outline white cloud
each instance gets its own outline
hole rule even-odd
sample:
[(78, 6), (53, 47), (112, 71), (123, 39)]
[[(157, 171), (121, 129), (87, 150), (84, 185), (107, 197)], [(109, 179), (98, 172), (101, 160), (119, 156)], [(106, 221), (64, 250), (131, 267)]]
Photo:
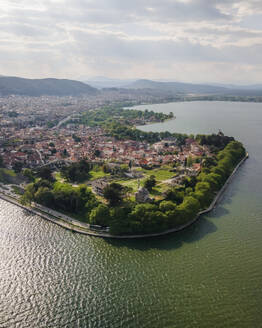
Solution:
[(0, 18), (0, 74), (33, 77), (52, 76), (74, 78), (81, 76), (103, 75), (128, 77), (171, 78), (198, 82), (215, 80), (222, 82), (232, 82), (237, 80), (260, 82), (262, 59), (260, 55), (262, 48), (262, 26), (256, 23), (260, 14), (262, 19), (262, 1), (251, 0), (247, 1), (237, 0), (134, 0), (130, 1), (114, 0), (2, 0)]

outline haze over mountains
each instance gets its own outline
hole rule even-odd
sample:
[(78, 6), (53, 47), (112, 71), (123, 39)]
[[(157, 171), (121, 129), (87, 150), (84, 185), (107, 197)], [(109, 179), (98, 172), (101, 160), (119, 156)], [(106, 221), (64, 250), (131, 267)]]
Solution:
[(17, 77), (8, 77), (0, 75), (0, 96), (14, 95), (37, 96), (47, 95), (51, 96), (62, 96), (97, 95), (104, 91), (109, 91), (111, 87), (115, 90), (131, 90), (140, 90), (140, 92), (147, 91), (160, 93), (164, 95), (179, 95), (184, 94), (207, 95), (231, 95), (254, 96), (262, 96), (262, 85), (239, 86), (231, 85), (205, 84), (198, 84), (175, 82), (162, 82), (143, 79), (137, 80), (128, 80), (112, 79), (100, 77), (95, 79), (89, 80), (89, 84), (74, 80), (49, 78), (43, 79), (29, 79)]
[(125, 87), (130, 84), (136, 81), (136, 79), (119, 79), (109, 78), (101, 76), (100, 76), (89, 79), (81, 79), (83, 82), (88, 84), (92, 86), (93, 87), (100, 89), (105, 88), (120, 88)]

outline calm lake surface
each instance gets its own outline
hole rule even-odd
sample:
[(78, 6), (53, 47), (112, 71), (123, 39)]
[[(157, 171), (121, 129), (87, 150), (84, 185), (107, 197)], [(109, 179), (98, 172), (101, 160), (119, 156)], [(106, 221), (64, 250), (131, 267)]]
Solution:
[(206, 133), (217, 132), (219, 128), (226, 134), (241, 140), (249, 151), (250, 157), (240, 169), (215, 210), (185, 231), (160, 238), (128, 241), (106, 240), (72, 233), (61, 228), (4, 201), (0, 200), (0, 328), (19, 327), (45, 328), (50, 327), (81, 327), (184, 328), (238, 327), (253, 328), (262, 327), (262, 147), (262, 104), (219, 102), (188, 102), (144, 106), (140, 107), (168, 113), (173, 110), (176, 120), (142, 127), (146, 130), (158, 131), (163, 130), (190, 133)]

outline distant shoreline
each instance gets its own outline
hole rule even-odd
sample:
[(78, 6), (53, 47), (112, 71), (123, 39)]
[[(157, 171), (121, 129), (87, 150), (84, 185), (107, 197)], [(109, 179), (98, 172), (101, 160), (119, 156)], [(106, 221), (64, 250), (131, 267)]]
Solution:
[[(100, 233), (97, 231), (88, 230), (89, 224), (84, 223), (77, 220), (69, 217), (40, 205), (37, 205), (37, 207), (32, 206), (30, 207), (20, 204), (18, 200), (7, 195), (2, 192), (0, 194), (0, 198), (15, 205), (41, 217), (64, 228), (71, 231), (87, 235), (104, 238), (125, 239), (136, 239), (143, 238), (156, 237), (166, 235), (171, 233), (178, 232), (188, 227), (197, 221), (202, 215), (210, 212), (214, 209), (222, 195), (231, 181), (235, 174), (239, 168), (245, 161), (249, 156), (247, 152), (245, 157), (239, 162), (235, 168), (208, 208), (202, 211), (200, 211), (194, 219), (179, 227), (167, 230), (162, 232), (149, 234), (135, 235), (112, 235), (104, 232)], [(56, 217), (54, 213), (59, 213)]]
[(168, 121), (176, 120), (176, 116), (171, 117), (173, 118), (168, 118), (162, 121), (148, 122), (142, 125), (138, 125), (134, 126), (137, 128), (138, 127), (152, 125), (162, 123), (164, 123)]
[(249, 99), (235, 99), (237, 100), (229, 99), (183, 99), (175, 99), (168, 101), (157, 102), (138, 104), (134, 105), (125, 107), (124, 108), (128, 109), (132, 108), (135, 109), (139, 109), (136, 107), (144, 106), (159, 105), (175, 103), (179, 103), (196, 102), (223, 102), (242, 103), (246, 103), (261, 104), (262, 102), (262, 97), (261, 100), (255, 101), (253, 101)]

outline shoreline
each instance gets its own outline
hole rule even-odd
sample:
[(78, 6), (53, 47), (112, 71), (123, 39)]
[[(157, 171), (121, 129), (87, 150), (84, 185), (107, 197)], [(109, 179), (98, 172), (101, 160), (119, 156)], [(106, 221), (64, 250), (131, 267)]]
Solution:
[(144, 103), (125, 107), (126, 109), (131, 108), (139, 110), (140, 109), (136, 107), (145, 106), (158, 105), (174, 103), (178, 103), (195, 102), (223, 102), (242, 103), (249, 103), (260, 104), (262, 103), (262, 99), (258, 101), (253, 101), (249, 99), (239, 99), (235, 100), (231, 99), (178, 99), (180, 100), (174, 99), (176, 100), (164, 101), (160, 102)]
[(162, 123), (164, 123), (168, 121), (176, 120), (176, 116), (171, 117), (173, 118), (168, 118), (163, 121), (151, 122), (146, 123), (142, 125), (135, 125), (135, 128), (139, 129), (139, 127), (141, 127), (151, 125)]
[(75, 219), (56, 211), (50, 209), (38, 204), (35, 206), (30, 206), (32, 207), (22, 205), (17, 199), (6, 194), (0, 191), (0, 198), (27, 211), (31, 213), (39, 216), (68, 230), (79, 233), (92, 236), (103, 238), (126, 239), (133, 239), (155, 237), (166, 235), (171, 233), (178, 232), (188, 227), (196, 222), (202, 215), (210, 212), (214, 209), (222, 195), (231, 181), (235, 174), (239, 168), (245, 161), (249, 156), (247, 152), (245, 157), (239, 162), (223, 186), (217, 194), (208, 208), (204, 210), (199, 212), (195, 218), (183, 225), (179, 227), (170, 229), (162, 232), (149, 234), (137, 235), (112, 235), (108, 233), (96, 231), (91, 230), (89, 224), (81, 222)]

